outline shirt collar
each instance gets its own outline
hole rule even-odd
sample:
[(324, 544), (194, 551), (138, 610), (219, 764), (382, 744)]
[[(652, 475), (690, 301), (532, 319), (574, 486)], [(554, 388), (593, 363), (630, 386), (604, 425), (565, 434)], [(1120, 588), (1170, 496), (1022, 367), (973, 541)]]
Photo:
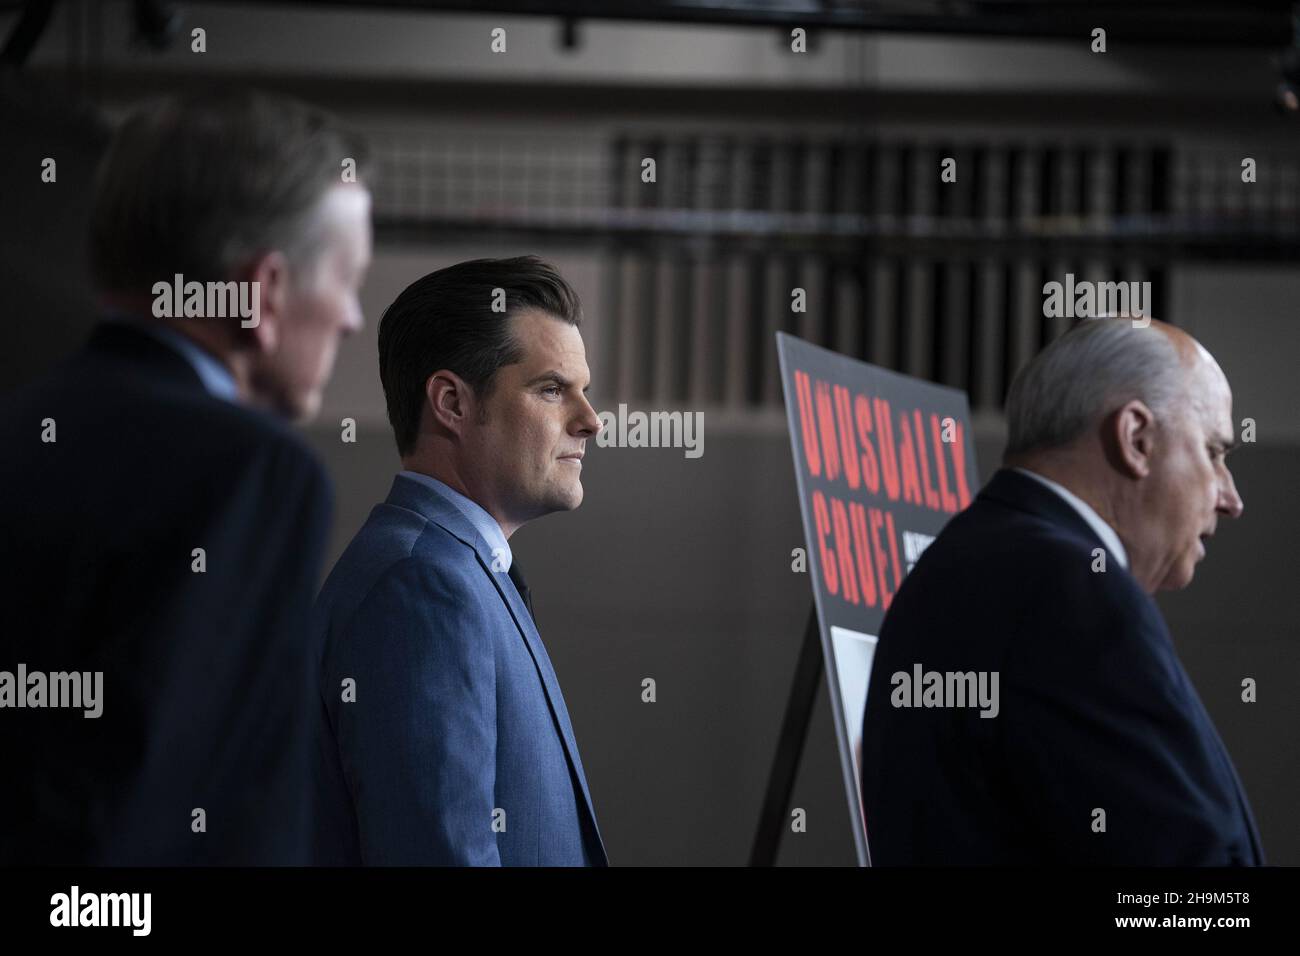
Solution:
[(507, 539), (498, 523), (489, 513), (473, 500), (458, 492), (443, 482), (426, 474), (408, 470), (402, 470), (401, 475), (424, 484), (441, 494), (457, 507), (489, 546), (495, 562), (499, 563), (501, 572), (508, 572), (512, 564), (512, 554)]
[(1058, 483), (1035, 472), (1019, 467), (1012, 469), (1036, 480), (1050, 489), (1072, 506), (1098, 536), (1124, 568), (1128, 567), (1127, 553), (1118, 535), (1112, 527), (1103, 519), (1082, 499)]
[(186, 360), (199, 378), (205, 389), (213, 396), (231, 402), (239, 402), (238, 388), (233, 376), (227, 367), (208, 352), (184, 335), (160, 323), (141, 319), (133, 315), (111, 312), (106, 317), (111, 321), (124, 322), (142, 331), (173, 350)]

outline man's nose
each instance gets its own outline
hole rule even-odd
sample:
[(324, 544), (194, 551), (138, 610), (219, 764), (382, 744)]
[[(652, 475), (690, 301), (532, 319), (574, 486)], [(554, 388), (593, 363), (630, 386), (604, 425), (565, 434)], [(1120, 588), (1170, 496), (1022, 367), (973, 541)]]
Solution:
[(363, 310), (358, 302), (354, 307), (349, 309), (345, 321), (342, 332), (345, 336), (359, 333), (364, 327), (365, 319)]
[(574, 420), (574, 432), (585, 437), (592, 437), (598, 434), (604, 426), (602, 421), (584, 394), (583, 397), (581, 414)]
[(1216, 509), (1219, 513), (1232, 518), (1239, 518), (1244, 510), (1244, 504), (1237, 490), (1231, 473), (1225, 470), (1225, 482), (1220, 486), (1219, 497)]

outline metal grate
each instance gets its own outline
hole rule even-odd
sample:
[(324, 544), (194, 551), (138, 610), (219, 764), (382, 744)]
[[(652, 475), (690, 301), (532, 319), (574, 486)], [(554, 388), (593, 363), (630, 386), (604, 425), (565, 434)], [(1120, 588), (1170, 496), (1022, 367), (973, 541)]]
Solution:
[[(604, 134), (379, 134), (376, 215), (381, 237), (463, 238), (475, 230), (526, 232), (553, 240), (593, 244), (604, 255), (606, 375), (617, 395), (669, 404), (765, 407), (781, 400), (772, 334), (779, 329), (881, 365), (964, 389), (976, 408), (998, 409), (1011, 379), (1022, 363), (1070, 322), (1043, 316), (1043, 284), (1069, 274), (1093, 281), (1149, 281), (1156, 315), (1177, 318), (1177, 305), (1168, 299), (1170, 264), (1199, 256), (1295, 260), (1300, 153), (1258, 155), (1259, 182), (1242, 184), (1240, 155), (1161, 142), (1099, 142), (1070, 137), (957, 141), (946, 138), (859, 138), (818, 134), (783, 136), (743, 130), (705, 135), (640, 129)], [(956, 159), (957, 182), (944, 184), (938, 175), (944, 157)], [(642, 159), (656, 161), (656, 183), (642, 182)], [(792, 289), (804, 289), (806, 312), (792, 312)]]
[[(781, 399), (772, 336), (779, 329), (874, 363), (967, 390), (976, 408), (998, 408), (1016, 369), (1069, 322), (1043, 317), (1042, 285), (1071, 271), (1080, 279), (1150, 281), (1156, 305), (1170, 315), (1164, 253), (1122, 246), (1169, 211), (1170, 149), (1159, 145), (1107, 149), (1047, 142), (998, 144), (832, 139), (622, 137), (612, 143), (613, 199), (617, 207), (657, 212), (660, 228), (670, 228), (674, 212), (722, 234), (683, 243), (677, 236), (623, 238), (612, 255), (607, 303), (616, 326), (610, 359), (619, 392), (673, 404), (775, 405)], [(640, 158), (658, 156), (661, 189), (640, 182)], [(956, 159), (957, 182), (944, 184), (938, 175), (944, 157)], [(793, 311), (795, 289), (801, 289), (806, 311)]]

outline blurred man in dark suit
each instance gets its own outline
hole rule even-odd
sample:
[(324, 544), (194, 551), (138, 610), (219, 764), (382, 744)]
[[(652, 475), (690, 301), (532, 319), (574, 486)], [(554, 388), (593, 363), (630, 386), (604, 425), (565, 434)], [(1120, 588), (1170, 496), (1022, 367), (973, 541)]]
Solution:
[(178, 97), (126, 119), (100, 169), (92, 217), (91, 256), (106, 315), (83, 348), (50, 373), (5, 398), (0, 412), (1, 603), (7, 623), (0, 635), (0, 746), (7, 778), (0, 790), (0, 863), (183, 864), (301, 863), (306, 859), (308, 617), (330, 513), (330, 485), (317, 459), (283, 420), (313, 415), (332, 369), (338, 339), (362, 326), (358, 293), (370, 256), (369, 191), (349, 170), (364, 162), (361, 145), (327, 116), (305, 105), (247, 92)]
[(606, 857), (564, 697), (533, 617), (530, 591), (507, 541), (525, 523), (552, 512), (576, 509), (582, 503), (581, 458), (602, 424), (586, 397), (589, 380), (576, 294), (554, 268), (532, 257), (465, 262), (427, 275), (407, 288), (383, 314), (379, 340), (381, 380), (404, 469), (335, 566), (319, 596), (320, 686), (320, 862), (342, 864), (528, 865), (561, 866), (605, 865)]
[[(862, 797), (874, 864), (1033, 864), (1246, 865), (1263, 863), (1258, 833), (1232, 762), (1179, 659), (1151, 593), (1188, 585), (1220, 518), (1238, 517), (1244, 508), (1224, 458), (1235, 443), (1229, 383), (1209, 353), (1188, 335), (1164, 323), (1114, 319), (1085, 320), (1045, 349), (1018, 374), (1007, 398), (1009, 437), (1004, 464), (968, 509), (951, 521), (906, 578), (884, 621), (873, 665), (864, 724)], [(968, 707), (908, 707), (895, 675), (918, 666), (940, 674), (997, 673), (1002, 694), (997, 716), (987, 720)]]

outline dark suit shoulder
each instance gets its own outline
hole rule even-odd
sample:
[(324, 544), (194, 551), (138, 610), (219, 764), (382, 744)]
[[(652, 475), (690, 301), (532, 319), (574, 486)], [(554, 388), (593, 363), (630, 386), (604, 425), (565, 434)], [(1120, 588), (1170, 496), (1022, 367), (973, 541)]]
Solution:
[(1114, 556), (1094, 537), (1059, 523), (992, 502), (980, 536), (986, 543), (980, 568), (982, 586), (986, 589), (985, 608), (1004, 623), (1009, 654), (1005, 661), (1012, 680), (1068, 680), (1086, 671), (1104, 674), (1121, 667), (1140, 668), (1170, 686), (1177, 681), (1176, 666), (1167, 629), (1153, 600)]
[(921, 557), (912, 573), (924, 576), (975, 575), (982, 580), (1000, 579), (1019, 592), (1029, 585), (1052, 592), (1068, 592), (1083, 584), (1100, 585), (1110, 599), (1126, 602), (1142, 598), (1135, 581), (1091, 533), (1083, 534), (1074, 528), (988, 500), (980, 500), (954, 518)]
[(210, 462), (218, 467), (242, 462), (252, 450), (266, 454), (282, 468), (319, 483), (326, 476), (315, 454), (291, 425), (274, 415), (211, 395), (180, 357), (161, 352), (125, 358), (84, 348), (36, 379), (0, 399), (0, 431), (19, 440), (39, 435), (43, 419), (55, 421), (59, 443), (70, 438), (77, 449), (98, 445), (119, 447), (155, 443), (161, 451), (176, 453), (199, 447), (211, 449)]
[(942, 646), (960, 646), (995, 662), (1007, 648), (1022, 644), (1064, 652), (1071, 643), (1079, 653), (1136, 634), (1153, 641), (1166, 633), (1156, 608), (1129, 573), (1107, 553), (1103, 572), (1096, 550), (1101, 543), (1074, 529), (994, 501), (981, 499), (954, 518), (924, 553), (903, 582), (885, 618), (881, 637), (885, 643), (904, 632), (907, 644), (929, 651)]
[(121, 363), (85, 353), (10, 395), (0, 406), (0, 442), (12, 452), (0, 459), (0, 479), (11, 493), (9, 505), (0, 505), (22, 547), (45, 549), (47, 540), (78, 540), (86, 561), (103, 562), (107, 555), (166, 550), (219, 528), (248, 542), (263, 539), (264, 549), (293, 547), (305, 555), (323, 539), (333, 501), (330, 482), (316, 455), (290, 426), (268, 414), (211, 396), (199, 383), (161, 361), (158, 367)]

